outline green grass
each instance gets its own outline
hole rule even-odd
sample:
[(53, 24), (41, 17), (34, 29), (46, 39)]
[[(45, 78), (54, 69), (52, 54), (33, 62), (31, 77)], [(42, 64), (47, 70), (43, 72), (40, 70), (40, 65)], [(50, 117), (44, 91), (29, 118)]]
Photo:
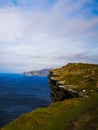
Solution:
[(77, 98), (61, 101), (63, 102), (59, 102), (51, 104), (48, 108), (39, 108), (34, 111), (31, 112), (20, 116), (20, 117), (10, 123), (0, 130), (69, 130), (69, 129), (73, 130), (72, 127), (73, 125), (74, 130), (84, 130), (89, 127), (89, 123), (90, 125), (90, 126), (89, 130), (97, 130), (98, 126), (97, 121), (98, 123), (98, 115), (97, 117), (98, 111), (98, 94), (94, 94), (94, 95), (88, 98)]

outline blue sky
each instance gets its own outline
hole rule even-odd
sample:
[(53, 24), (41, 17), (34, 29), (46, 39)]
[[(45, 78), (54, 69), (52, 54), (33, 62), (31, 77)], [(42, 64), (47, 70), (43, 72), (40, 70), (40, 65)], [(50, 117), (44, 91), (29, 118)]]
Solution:
[(82, 62), (93, 63), (98, 64), (98, 5), (98, 0), (74, 0), (76, 1), (70, 0), (20, 0), (0, 0), (0, 72), (6, 72), (21, 73), (25, 71), (41, 69), (46, 68), (53, 68), (62, 66), (70, 62)]

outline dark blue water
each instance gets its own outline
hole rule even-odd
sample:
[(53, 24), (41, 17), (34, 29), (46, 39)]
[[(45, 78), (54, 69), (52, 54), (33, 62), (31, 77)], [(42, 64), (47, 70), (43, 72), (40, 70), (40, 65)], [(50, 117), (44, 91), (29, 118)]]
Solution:
[(48, 85), (48, 81), (47, 77), (28, 76), (26, 76), (18, 74), (0, 74), (0, 127), (4, 126), (6, 124), (17, 117), (22, 114), (33, 110), (38, 107), (45, 107), (49, 105), (50, 101), (50, 90)]

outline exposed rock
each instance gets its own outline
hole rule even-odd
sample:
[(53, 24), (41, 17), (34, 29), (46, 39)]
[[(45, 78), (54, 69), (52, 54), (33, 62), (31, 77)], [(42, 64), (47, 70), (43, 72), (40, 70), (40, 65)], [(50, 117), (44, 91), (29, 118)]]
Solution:
[(57, 81), (55, 80), (50, 80), (49, 85), (50, 83), (51, 91), (51, 98), (52, 102), (61, 101), (65, 99), (73, 98), (78, 97), (79, 97), (82, 96), (80, 97), (84, 96), (80, 93), (71, 89), (67, 89), (66, 87), (62, 85), (58, 85)]
[(52, 102), (61, 101), (65, 99), (73, 98), (78, 97), (87, 97), (91, 94), (96, 91), (98, 91), (98, 84), (97, 80), (98, 76), (98, 65), (91, 64), (75, 63), (70, 63), (67, 65), (62, 67), (62, 68), (50, 70), (49, 77), (48, 75), (49, 79), (49, 83), (51, 88), (51, 98)]

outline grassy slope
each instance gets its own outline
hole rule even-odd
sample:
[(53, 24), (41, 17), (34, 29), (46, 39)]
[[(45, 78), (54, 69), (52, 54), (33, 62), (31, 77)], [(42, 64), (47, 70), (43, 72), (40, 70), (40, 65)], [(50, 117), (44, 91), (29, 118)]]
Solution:
[(22, 115), (18, 118), (7, 125), (1, 130), (71, 130), (87, 130), (85, 129), (94, 130), (98, 130), (98, 94), (95, 94), (88, 98), (76, 98), (67, 100), (60, 102), (59, 102), (52, 104), (47, 108), (40, 108), (35, 110), (35, 111)]
[[(52, 70), (53, 74), (54, 74), (53, 78), (60, 78), (60, 81), (64, 81), (66, 85), (67, 84), (70, 85), (74, 85), (78, 86), (74, 89), (79, 89), (80, 91), (85, 88), (88, 94), (90, 92), (90, 97), (80, 98), (76, 98), (65, 100), (64, 101), (51, 104), (48, 108), (39, 108), (29, 113), (21, 115), (21, 116), (7, 125), (3, 128), (0, 130), (98, 130), (98, 91), (98, 65), (80, 64), (82, 63), (78, 64), (69, 64), (59, 69)], [(93, 90), (93, 92), (91, 92), (89, 91)]]

